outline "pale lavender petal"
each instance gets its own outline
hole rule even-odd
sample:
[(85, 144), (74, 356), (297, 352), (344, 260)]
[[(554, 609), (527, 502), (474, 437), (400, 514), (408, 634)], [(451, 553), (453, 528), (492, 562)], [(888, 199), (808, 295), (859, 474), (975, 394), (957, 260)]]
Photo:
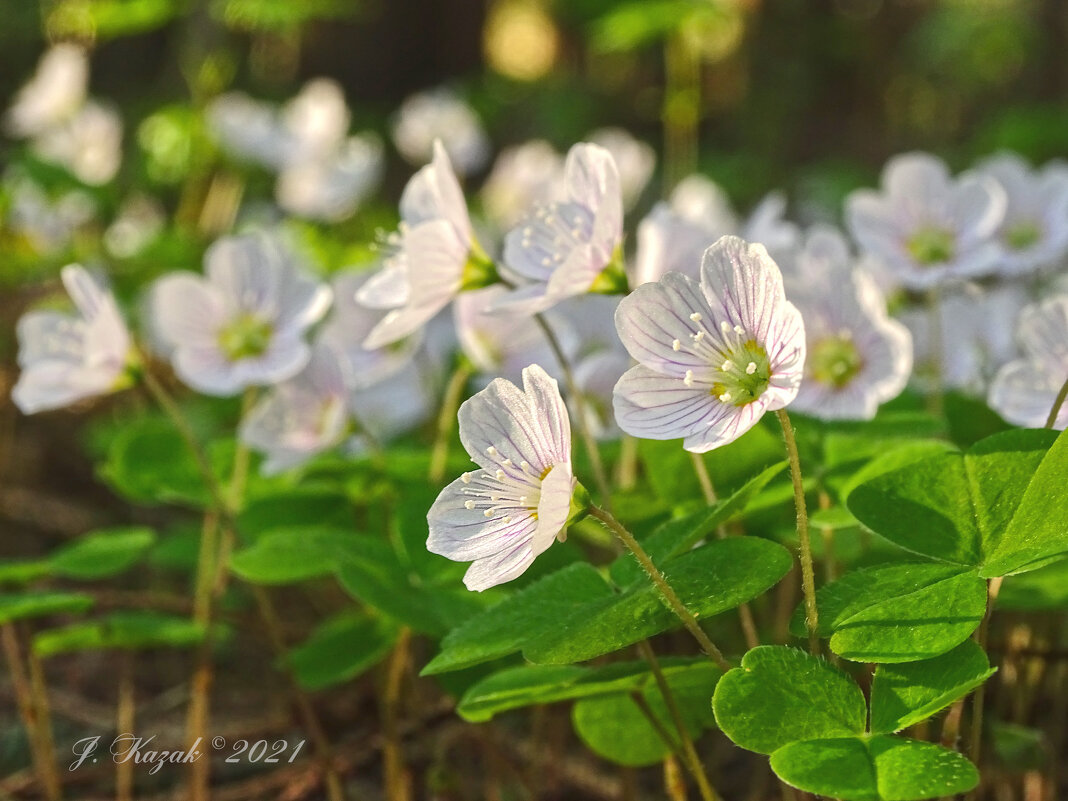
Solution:
[(715, 325), (715, 316), (699, 284), (688, 277), (678, 273), (668, 273), (659, 282), (642, 284), (621, 301), (615, 315), (615, 323), (622, 343), (634, 358), (648, 367), (667, 374), (681, 378), (688, 369), (696, 370), (706, 366), (706, 362), (696, 351), (683, 346), (689, 344), (696, 328), (691, 315), (696, 314)]
[(224, 321), (225, 311), (224, 304), (217, 290), (196, 274), (184, 272), (177, 272), (159, 278), (151, 289), (149, 299), (149, 312), (153, 325), (161, 340), (173, 347), (181, 345), (201, 347), (212, 347), (217, 345), (218, 331)]

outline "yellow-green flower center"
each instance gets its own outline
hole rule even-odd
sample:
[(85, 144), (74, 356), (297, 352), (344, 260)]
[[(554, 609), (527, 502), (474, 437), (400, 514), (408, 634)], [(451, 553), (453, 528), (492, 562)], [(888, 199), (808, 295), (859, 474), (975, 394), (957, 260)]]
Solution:
[(813, 378), (820, 383), (839, 389), (843, 388), (853, 380), (863, 367), (863, 361), (855, 344), (850, 337), (843, 335), (836, 335), (818, 341), (811, 347), (808, 358), (810, 372)]
[(219, 346), (229, 360), (234, 361), (261, 356), (269, 347), (273, 331), (272, 324), (251, 314), (243, 313), (235, 318), (219, 332)]
[(954, 237), (951, 231), (936, 227), (926, 227), (919, 230), (909, 239), (906, 245), (909, 254), (919, 263), (925, 265), (932, 265), (950, 261), (954, 255)]
[(1015, 250), (1024, 250), (1030, 248), (1038, 242), (1041, 236), (1041, 232), (1036, 224), (1027, 222), (1022, 222), (1006, 230), (1004, 236), (1004, 240), (1009, 247)]
[(750, 404), (763, 394), (770, 385), (771, 369), (766, 350), (752, 338), (741, 342), (730, 351), (730, 356), (719, 365), (713, 377), (713, 384), (709, 392), (723, 402), (739, 407)]

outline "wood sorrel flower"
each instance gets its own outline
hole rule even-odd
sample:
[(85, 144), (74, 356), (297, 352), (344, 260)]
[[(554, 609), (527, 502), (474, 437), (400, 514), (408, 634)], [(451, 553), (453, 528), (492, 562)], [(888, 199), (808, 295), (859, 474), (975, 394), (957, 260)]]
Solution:
[(623, 213), (619, 177), (615, 163), (608, 151), (593, 144), (577, 144), (569, 151), (565, 168), (566, 200), (540, 206), (506, 236), (504, 255), (506, 270), (521, 286), (496, 303), (494, 308), (533, 313), (546, 310), (565, 298), (593, 291), (615, 293), (625, 291), (626, 284), (621, 253)]
[(787, 274), (787, 286), (805, 321), (807, 355), (803, 381), (792, 408), (821, 419), (872, 419), (880, 404), (898, 396), (907, 383), (912, 369), (912, 344), (910, 332), (903, 324), (888, 317), (885, 299), (872, 276), (854, 264), (844, 238), (836, 229), (819, 226), (810, 231), (792, 274)]
[(1035, 171), (1021, 158), (1015, 154), (1003, 153), (981, 163), (975, 172), (995, 179), (1005, 191), (1007, 200), (1006, 214), (995, 235), (1004, 249), (1000, 262), (1000, 273), (1008, 275), (1021, 275), (1057, 263), (1068, 251), (1068, 174), (1054, 166)]
[[(1068, 295), (1059, 295), (1025, 308), (1021, 314), (1017, 329), (1017, 338), (1024, 354), (1022, 358), (1009, 362), (997, 374), (990, 388), (989, 405), (1008, 421), (1018, 425), (1038, 427), (1046, 423), (1055, 399), (1068, 377)], [(1052, 427), (1061, 430), (1068, 428), (1068, 404), (1063, 402), (1054, 419)]]
[(459, 434), (464, 447), (481, 469), (463, 474), (442, 491), (428, 513), (428, 550), (456, 561), (473, 561), (463, 580), (469, 589), (480, 591), (518, 577), (562, 533), (569, 518), (575, 483), (572, 471), (570, 421), (556, 382), (537, 364), (523, 369), (523, 389), (500, 377), (464, 403), (459, 410)]
[(464, 197), (443, 145), (435, 142), (433, 161), (419, 170), (408, 183), (401, 197), (400, 210), (402, 221), (399, 231), (390, 241), (399, 249), (385, 263), (384, 267), (363, 286), (356, 297), (367, 307), (391, 309), (364, 340), (364, 347), (371, 349), (391, 344), (418, 330), (453, 299), (462, 290), (488, 285), (492, 280), (492, 267), (474, 238)]
[(43, 133), (55, 125), (63, 122), (76, 113), (85, 101), (89, 75), (88, 60), (85, 48), (71, 43), (61, 43), (50, 48), (41, 58), (33, 78), (20, 89), (5, 117), (6, 130), (15, 137), (32, 137)]
[(330, 288), (303, 274), (278, 242), (261, 235), (244, 235), (220, 239), (210, 247), (205, 256), (206, 278), (187, 272), (172, 273), (157, 280), (149, 299), (149, 312), (159, 340), (171, 349), (170, 357), (177, 375), (192, 388), (210, 395), (230, 396), (249, 386), (270, 385), (295, 376), (307, 363), (311, 352), (304, 338), (305, 331), (325, 314), (331, 300)]
[(864, 189), (853, 192), (847, 200), (846, 219), (851, 232), (863, 249), (886, 263), (909, 289), (921, 290), (942, 284), (950, 279), (970, 277), (993, 271), (1002, 253), (993, 237), (1005, 214), (1005, 192), (995, 180), (974, 176), (954, 180), (941, 160), (925, 153), (908, 153), (892, 158), (883, 169), (880, 192)]
[(635, 436), (654, 439), (684, 438), (684, 448), (697, 454), (728, 444), (751, 428), (766, 411), (784, 408), (798, 394), (805, 358), (805, 330), (799, 311), (785, 298), (781, 273), (763, 246), (726, 235), (704, 253), (700, 283), (680, 273), (670, 272), (657, 282), (644, 284), (621, 301), (615, 320), (620, 339), (639, 364), (626, 372), (615, 387), (614, 406), (617, 422), (624, 431)]
[(62, 281), (78, 312), (72, 315), (51, 311), (29, 312), (20, 319), (17, 328), (19, 347), (18, 361), (22, 372), (12, 392), (12, 401), (25, 414), (63, 407), (83, 399), (113, 392), (128, 384), (131, 359), (131, 339), (113, 296), (80, 265), (70, 265), (61, 270)]
[(347, 399), (349, 390), (345, 358), (328, 344), (318, 343), (313, 348), (308, 364), (297, 376), (274, 387), (251, 410), (240, 426), (239, 435), (243, 441), (266, 456), (261, 468), (263, 473), (269, 475), (300, 465), (315, 455), (338, 444), (344, 436), (348, 424)]

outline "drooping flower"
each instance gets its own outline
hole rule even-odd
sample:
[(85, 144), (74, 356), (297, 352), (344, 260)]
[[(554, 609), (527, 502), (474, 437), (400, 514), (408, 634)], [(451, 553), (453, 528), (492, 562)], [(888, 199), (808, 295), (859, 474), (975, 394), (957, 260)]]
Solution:
[(532, 140), (520, 145), (504, 149), (498, 156), (480, 191), (484, 208), (492, 222), (501, 230), (509, 229), (518, 223), (530, 207), (555, 201), (564, 173), (564, 158), (545, 140)]
[(800, 313), (785, 297), (781, 273), (763, 246), (728, 236), (722, 238), (705, 252), (699, 283), (682, 274), (670, 272), (657, 282), (644, 284), (622, 300), (616, 315), (616, 326), (623, 344), (639, 364), (626, 372), (615, 387), (614, 406), (618, 426), (634, 436), (655, 439), (684, 438), (684, 448), (698, 454), (729, 443), (750, 429), (767, 411), (781, 409), (796, 397), (803, 373), (806, 348), (804, 327)]
[[(1006, 363), (997, 374), (990, 388), (989, 405), (1008, 421), (1021, 426), (1039, 427), (1044, 425), (1060, 390), (1068, 378), (1068, 295), (1058, 295), (1025, 308), (1021, 314), (1017, 330), (1017, 337), (1023, 353), (1022, 357)], [(1060, 430), (1068, 428), (1068, 403), (1063, 403), (1055, 418), (1053, 428)]]
[(921, 290), (942, 284), (948, 280), (973, 277), (994, 271), (1001, 256), (1001, 250), (994, 236), (1004, 217), (1006, 204), (1005, 192), (995, 180), (982, 176), (967, 176), (954, 180), (941, 160), (924, 153), (908, 153), (891, 158), (883, 170), (881, 191), (857, 190), (847, 198), (846, 217), (850, 231), (863, 249), (886, 263), (908, 288)]
[(622, 197), (625, 208), (630, 209), (636, 204), (653, 174), (656, 163), (655, 150), (648, 144), (632, 136), (625, 128), (609, 127), (596, 130), (588, 135), (588, 141), (605, 149), (611, 154), (618, 170)]
[(21, 374), (12, 392), (12, 401), (25, 415), (63, 407), (81, 400), (117, 391), (131, 382), (132, 342), (113, 295), (80, 265), (69, 265), (61, 271), (62, 281), (77, 310), (77, 315), (48, 311), (29, 312), (20, 319), (17, 328)]
[(440, 140), (457, 172), (466, 176), (478, 171), (487, 161), (490, 151), (490, 142), (475, 112), (459, 95), (446, 87), (412, 95), (403, 102), (394, 120), (392, 130), (393, 139), (398, 151), (410, 164), (423, 164), (434, 155), (435, 142)]
[(597, 145), (579, 144), (571, 148), (565, 166), (566, 199), (541, 206), (508, 234), (505, 242), (504, 257), (506, 272), (520, 285), (497, 304), (497, 308), (529, 313), (544, 311), (565, 298), (593, 291), (620, 292), (625, 288), (621, 253), (623, 213), (617, 169), (610, 153)]
[(835, 229), (820, 226), (810, 231), (792, 274), (785, 276), (788, 293), (801, 312), (805, 325), (807, 355), (803, 381), (792, 408), (821, 419), (865, 420), (874, 417), (879, 405), (897, 396), (907, 384), (912, 369), (912, 342), (908, 329), (901, 323), (889, 318), (884, 297), (872, 277), (854, 263), (844, 239)]
[(271, 475), (302, 464), (314, 456), (340, 443), (346, 434), (349, 422), (347, 404), (349, 385), (345, 360), (332, 346), (317, 342), (313, 347), (308, 363), (298, 375), (271, 388), (266, 396), (260, 399), (241, 423), (238, 436), (248, 445), (266, 456), (261, 468), (264, 475)]
[(367, 349), (362, 344), (367, 336), (387, 313), (382, 310), (369, 308), (357, 301), (357, 296), (372, 274), (366, 271), (345, 271), (335, 275), (332, 281), (334, 303), (330, 316), (319, 331), (318, 342), (327, 343), (343, 355), (347, 363), (347, 371), (354, 388), (365, 388), (377, 383), (401, 370), (413, 357), (422, 339), (420, 332), (381, 348)]
[(796, 249), (799, 239), (799, 232), (796, 226), (784, 220), (785, 199), (776, 192), (766, 196), (745, 221), (739, 220), (723, 190), (716, 184), (703, 176), (693, 175), (682, 180), (673, 191), (669, 202), (659, 202), (639, 224), (637, 232), (637, 252), (631, 271), (631, 282), (634, 286), (657, 280), (670, 271), (677, 271), (698, 279), (702, 253), (723, 235), (737, 235), (748, 241), (761, 242), (776, 260)]
[(311, 352), (304, 338), (306, 330), (324, 315), (331, 301), (330, 288), (301, 273), (290, 254), (279, 243), (263, 235), (244, 235), (220, 239), (206, 251), (204, 277), (186, 272), (173, 273), (157, 280), (149, 299), (150, 316), (161, 341), (171, 348), (170, 358), (178, 376), (193, 388), (210, 395), (231, 396), (247, 387), (269, 385), (291, 378), (307, 364)]
[(523, 370), (523, 388), (499, 378), (459, 407), (460, 440), (480, 469), (462, 475), (443, 490), (428, 513), (428, 550), (456, 561), (472, 561), (463, 581), (469, 589), (480, 591), (511, 580), (522, 574), (563, 532), (569, 517), (575, 482), (572, 471), (570, 421), (556, 382), (537, 364)]
[(1004, 153), (980, 163), (976, 172), (996, 180), (1005, 191), (1007, 200), (1006, 215), (995, 233), (1003, 248), (999, 271), (1007, 275), (1022, 275), (1056, 263), (1068, 253), (1068, 175), (1055, 167), (1042, 170), (1032, 170), (1025, 160), (1014, 154)]
[(20, 89), (11, 108), (7, 112), (5, 122), (9, 134), (18, 137), (33, 137), (66, 120), (80, 109), (86, 97), (89, 73), (87, 54), (82, 47), (68, 42), (52, 46), (41, 58), (34, 77)]
[(462, 289), (485, 286), (492, 268), (474, 238), (464, 197), (443, 145), (439, 142), (435, 144), (433, 161), (419, 170), (407, 184), (401, 198), (400, 209), (402, 222), (395, 240), (398, 251), (386, 261), (384, 267), (363, 286), (356, 298), (369, 307), (391, 309), (364, 340), (364, 347), (374, 349), (396, 342), (418, 330), (448, 304)]

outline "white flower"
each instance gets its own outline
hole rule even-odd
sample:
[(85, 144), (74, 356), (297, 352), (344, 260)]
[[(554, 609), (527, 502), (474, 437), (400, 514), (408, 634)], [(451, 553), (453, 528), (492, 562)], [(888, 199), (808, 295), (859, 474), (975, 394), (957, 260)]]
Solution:
[[(928, 308), (909, 309), (900, 314), (901, 321), (909, 328), (913, 339), (916, 365), (931, 368), (936, 361), (935, 344), (941, 341), (941, 353), (938, 357), (942, 385), (976, 394), (984, 393), (995, 371), (1018, 353), (1012, 334), (1015, 320), (1028, 301), (1027, 293), (1019, 286), (1005, 285), (985, 289), (973, 284), (966, 284), (961, 291), (943, 295), (940, 300), (938, 318), (941, 325), (941, 332), (936, 334), (931, 331), (932, 313)], [(924, 379), (924, 374), (917, 369), (917, 378)]]
[(9, 171), (4, 177), (10, 204), (7, 216), (6, 223), (11, 231), (26, 238), (33, 249), (38, 253), (53, 254), (64, 250), (70, 246), (73, 237), (79, 228), (93, 220), (97, 211), (96, 203), (91, 195), (82, 190), (71, 190), (54, 199), (50, 198), (38, 184), (21, 172)]
[(564, 158), (545, 140), (532, 140), (523, 144), (505, 149), (499, 154), (490, 173), (480, 191), (483, 205), (490, 219), (501, 229), (507, 229), (517, 224), (528, 209), (537, 204), (546, 204), (558, 199), (557, 194), (564, 175)]
[(614, 127), (597, 129), (587, 137), (588, 141), (606, 149), (612, 156), (618, 170), (620, 186), (624, 206), (629, 209), (636, 204), (652, 176), (656, 162), (656, 155), (654, 149), (646, 143), (635, 138), (625, 129)]
[(225, 151), (239, 158), (273, 170), (281, 169), (286, 162), (290, 147), (289, 138), (280, 122), (277, 110), (271, 104), (256, 100), (241, 92), (229, 92), (216, 97), (207, 107), (206, 116), (209, 130)]
[(63, 122), (79, 110), (85, 100), (89, 74), (87, 54), (82, 47), (69, 43), (63, 43), (54, 46), (42, 56), (34, 76), (18, 93), (12, 106), (7, 113), (5, 122), (8, 132), (15, 137), (34, 137)]
[(349, 404), (357, 434), (353, 443), (354, 449), (361, 450), (373, 443), (382, 444), (422, 424), (436, 413), (441, 396), (440, 373), (423, 348), (397, 371), (368, 386), (358, 388), (350, 394)]
[(670, 272), (655, 283), (645, 283), (620, 302), (615, 321), (622, 342), (639, 364), (626, 372), (615, 387), (615, 418), (623, 431), (638, 437), (662, 440), (684, 438), (684, 448), (697, 454), (728, 444), (749, 430), (767, 411), (781, 409), (796, 397), (801, 380), (806, 351), (804, 326), (799, 311), (785, 298), (780, 270), (762, 246), (727, 235), (705, 252), (699, 284), (684, 274)]
[(247, 445), (267, 456), (260, 469), (266, 476), (303, 464), (314, 456), (340, 443), (346, 433), (349, 420), (347, 408), (349, 385), (346, 366), (342, 356), (329, 345), (317, 343), (312, 349), (308, 363), (298, 375), (270, 389), (265, 397), (258, 401), (240, 425), (239, 436)]
[(490, 143), (475, 112), (454, 92), (445, 87), (412, 95), (401, 106), (394, 120), (392, 130), (393, 139), (398, 151), (410, 164), (422, 164), (432, 157), (436, 140), (440, 140), (459, 175), (469, 175), (480, 169), (489, 157)]
[(297, 162), (284, 168), (279, 174), (275, 189), (275, 197), (280, 207), (296, 216), (333, 222), (345, 219), (352, 215), (380, 182), (384, 166), (381, 141), (371, 133), (347, 138), (335, 152), (323, 158)]
[(61, 270), (62, 281), (77, 310), (77, 315), (46, 311), (29, 312), (20, 319), (17, 328), (21, 374), (12, 392), (12, 401), (25, 414), (63, 407), (84, 399), (110, 393), (129, 384), (128, 366), (131, 362), (131, 339), (113, 296), (80, 265), (70, 265)]
[(89, 100), (74, 115), (39, 134), (33, 141), (33, 149), (41, 159), (64, 167), (80, 180), (87, 184), (96, 185), (107, 183), (116, 175), (121, 164), (122, 122), (115, 108)]
[[(1017, 337), (1024, 354), (1022, 358), (1011, 361), (998, 372), (990, 388), (989, 405), (1008, 421), (1021, 426), (1039, 427), (1044, 425), (1060, 390), (1068, 378), (1068, 295), (1059, 295), (1025, 308), (1021, 314), (1017, 330)], [(1059, 430), (1068, 429), (1068, 403), (1063, 403), (1055, 418), (1053, 427)]]
[(954, 180), (941, 160), (924, 153), (909, 153), (892, 158), (883, 170), (881, 191), (857, 190), (847, 198), (846, 219), (851, 232), (862, 248), (888, 265), (908, 288), (919, 290), (927, 289), (950, 280), (972, 277), (994, 271), (1001, 256), (1001, 249), (993, 238), (1004, 217), (1006, 204), (1005, 192), (996, 181), (985, 177), (972, 176)]
[(341, 87), (336, 81), (326, 78), (316, 78), (307, 82), (296, 96), (286, 103), (281, 112), (281, 120), (287, 139), (288, 150), (283, 157), (285, 163), (289, 164), (306, 161), (316, 161), (329, 158), (335, 153), (346, 137), (350, 123), (350, 113)]
[(623, 215), (618, 173), (610, 152), (596, 145), (579, 143), (570, 149), (565, 168), (566, 200), (540, 206), (506, 236), (504, 259), (507, 273), (521, 285), (499, 302), (495, 308), (531, 313), (544, 311), (565, 298), (596, 290), (622, 291), (624, 280), (621, 261)]
[(718, 185), (703, 176), (693, 175), (684, 179), (676, 186), (668, 203), (660, 202), (639, 224), (637, 234), (637, 253), (631, 272), (633, 286), (658, 280), (669, 271), (681, 272), (698, 279), (702, 253), (723, 235), (740, 235), (744, 240), (761, 243), (776, 260), (788, 255), (798, 244), (799, 232), (795, 225), (784, 221), (785, 199), (777, 193), (768, 194), (743, 223), (734, 212), (726, 195)]
[(137, 194), (126, 199), (121, 206), (117, 217), (104, 233), (104, 242), (110, 253), (120, 258), (128, 258), (140, 252), (158, 236), (165, 226), (166, 218), (161, 204), (155, 199), (145, 195)]
[(362, 344), (371, 330), (382, 320), (387, 312), (367, 307), (357, 301), (357, 295), (372, 273), (347, 271), (337, 274), (332, 280), (334, 304), (331, 314), (319, 333), (318, 341), (328, 343), (345, 356), (352, 385), (355, 389), (369, 387), (398, 372), (412, 359), (422, 339), (418, 333), (381, 348), (365, 349)]
[(511, 580), (522, 574), (563, 532), (569, 516), (575, 482), (572, 471), (570, 421), (556, 382), (537, 364), (523, 370), (523, 389), (501, 378), (462, 404), (459, 411), (459, 428), (462, 444), (480, 469), (460, 476), (442, 491), (428, 513), (429, 534), (427, 549), (455, 561), (473, 561), (463, 580), (469, 589), (480, 591)]
[(150, 297), (150, 314), (159, 336), (172, 350), (170, 356), (177, 375), (190, 386), (206, 394), (225, 396), (236, 394), (246, 387), (273, 384), (295, 376), (307, 363), (311, 352), (303, 337), (307, 329), (324, 315), (332, 299), (329, 288), (302, 274), (280, 245), (264, 236), (247, 235), (220, 239), (205, 254), (205, 277), (190, 273), (173, 273), (157, 280)]
[(1004, 218), (995, 235), (1002, 245), (1001, 272), (1008, 275), (1026, 274), (1058, 262), (1068, 251), (1068, 174), (1055, 166), (1039, 171), (1032, 170), (1025, 160), (1014, 154), (1005, 153), (982, 162), (975, 172), (995, 179), (1003, 187), (1007, 198), (1007, 210)]
[(912, 369), (912, 343), (908, 329), (901, 323), (888, 317), (885, 299), (871, 276), (855, 266), (844, 238), (833, 228), (816, 227), (809, 234), (793, 275), (788, 275), (786, 282), (789, 296), (799, 309), (804, 319), (807, 347), (804, 377), (793, 408), (821, 419), (865, 420), (874, 417), (879, 405), (897, 396), (906, 386)]
[[(480, 373), (479, 380), (483, 385), (498, 376), (514, 381), (519, 379), (523, 368), (532, 363), (544, 365), (547, 372), (555, 377), (560, 375), (561, 369), (543, 331), (532, 317), (508, 314), (494, 314), (485, 310), (507, 291), (502, 285), (496, 285), (459, 295), (453, 307), (457, 336), (463, 353)], [(549, 315), (547, 321), (567, 354), (573, 353), (575, 341), (571, 328), (561, 316)]]
[(467, 283), (478, 284), (483, 275), (474, 275), (488, 264), (474, 240), (465, 200), (443, 145), (439, 142), (434, 145), (434, 161), (419, 170), (407, 184), (401, 198), (400, 209), (402, 221), (399, 232), (393, 239), (399, 251), (385, 262), (385, 267), (363, 286), (356, 297), (360, 302), (371, 307), (392, 309), (365, 339), (364, 346), (372, 349), (385, 346), (417, 331), (452, 300)]

